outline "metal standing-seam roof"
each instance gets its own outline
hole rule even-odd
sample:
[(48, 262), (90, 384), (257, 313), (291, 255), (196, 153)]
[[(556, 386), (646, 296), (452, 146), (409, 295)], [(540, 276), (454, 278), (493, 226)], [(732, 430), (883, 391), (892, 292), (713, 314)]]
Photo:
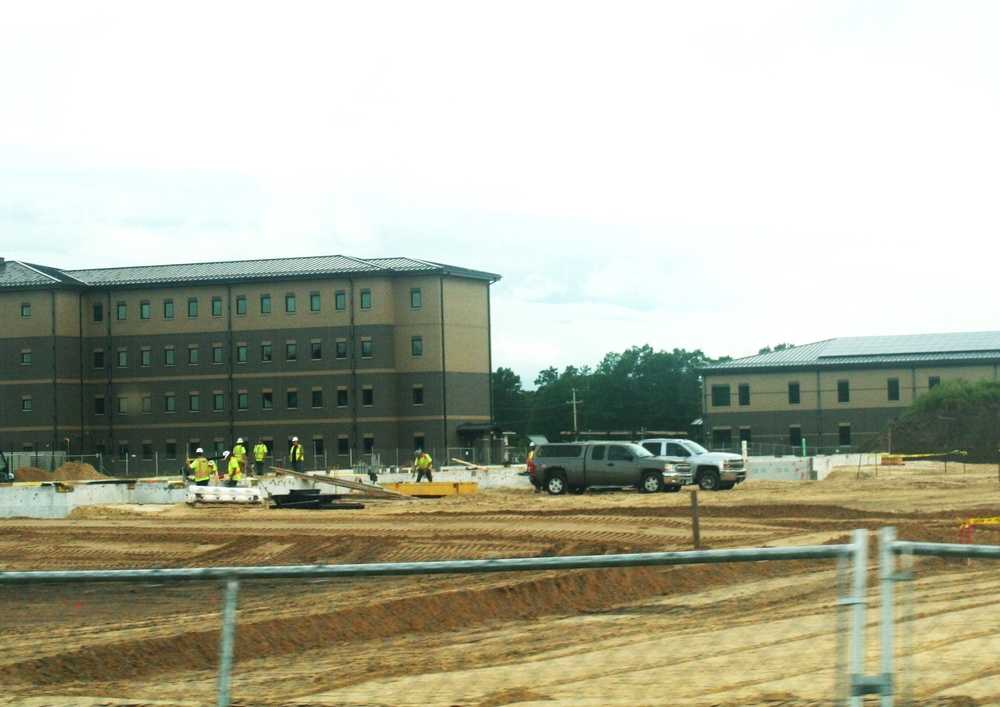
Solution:
[(181, 264), (137, 266), (75, 270), (63, 270), (8, 260), (0, 261), (0, 287), (26, 287), (71, 284), (96, 287), (123, 286), (140, 286), (220, 281), (244, 281), (338, 276), (419, 273), (449, 275), (494, 281), (499, 280), (500, 275), (403, 257), (391, 258), (363, 259), (340, 255), (320, 256)]
[(969, 332), (965, 333), (950, 333), (836, 338), (743, 358), (711, 364), (699, 370), (709, 372), (757, 372), (776, 369), (830, 367), (834, 368), (926, 363), (996, 361), (1000, 360), (1000, 332)]

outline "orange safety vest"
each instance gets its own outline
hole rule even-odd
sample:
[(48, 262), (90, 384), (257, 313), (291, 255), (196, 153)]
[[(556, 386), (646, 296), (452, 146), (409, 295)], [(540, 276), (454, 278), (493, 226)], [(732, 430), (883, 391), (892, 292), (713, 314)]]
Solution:
[(189, 461), (189, 468), (193, 470), (194, 472), (193, 476), (195, 481), (208, 480), (211, 476), (211, 468), (208, 460), (203, 457), (197, 457)]

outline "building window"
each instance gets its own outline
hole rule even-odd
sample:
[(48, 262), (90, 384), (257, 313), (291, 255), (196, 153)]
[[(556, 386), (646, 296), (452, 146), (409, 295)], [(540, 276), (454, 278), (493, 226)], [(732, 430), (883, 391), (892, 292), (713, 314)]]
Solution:
[(712, 430), (712, 441), (713, 449), (720, 450), (729, 450), (732, 446), (732, 430), (729, 428), (717, 428)]
[(105, 415), (105, 398), (102, 396), (96, 396), (94, 402), (94, 409), (95, 415)]
[(170, 392), (165, 395), (165, 412), (170, 413), (174, 413), (176, 410), (176, 396)]
[(93, 307), (93, 322), (103, 322), (103, 305), (99, 303), (95, 303)]
[(25, 350), (21, 352), (21, 365), (30, 365), (31, 361), (31, 350)]
[(371, 309), (372, 303), (372, 297), (370, 289), (362, 289), (360, 293), (360, 309)]
[(420, 288), (412, 288), (410, 292), (410, 306), (414, 309), (418, 309), (422, 307), (422, 293)]
[(22, 411), (26, 412), (30, 412), (32, 409), (32, 398), (29, 396), (24, 396), (22, 399)]
[(270, 344), (262, 344), (261, 349), (261, 362), (270, 362), (273, 360), (272, 345)]
[(215, 412), (219, 412), (223, 411), (224, 403), (224, 397), (222, 393), (215, 392), (217, 393), (213, 393), (213, 409)]
[(730, 385), (727, 384), (723, 385), (713, 385), (711, 391), (712, 405), (716, 407), (728, 407), (731, 403)]
[(346, 310), (346, 291), (337, 291), (335, 294), (335, 309), (338, 311), (342, 311)]
[(738, 402), (740, 406), (750, 406), (750, 388), (749, 384), (739, 384), (738, 389)]
[(117, 367), (122, 368), (127, 367), (127, 351), (123, 350), (117, 351)]
[(286, 407), (289, 409), (297, 409), (298, 405), (298, 395), (297, 390), (292, 389), (286, 391)]
[(239, 410), (247, 410), (249, 406), (249, 397), (248, 393), (244, 391), (240, 391), (237, 395), (237, 406)]
[(262, 391), (262, 409), (267, 410), (273, 409), (273, 395), (272, 391)]
[(347, 344), (346, 340), (337, 340), (335, 344), (335, 354), (337, 359), (347, 359)]
[(362, 390), (362, 406), (369, 407), (374, 406), (374, 399), (373, 388), (370, 386), (365, 386)]
[(164, 350), (164, 364), (167, 366), (171, 366), (175, 365), (175, 349), (172, 347), (166, 347)]
[(245, 295), (238, 295), (235, 302), (236, 310), (236, 314), (239, 316), (245, 316), (247, 313), (247, 300)]
[(189, 412), (200, 412), (200, 394), (196, 393), (189, 393)]
[(144, 441), (142, 444), (142, 459), (145, 461), (151, 461), (153, 457), (153, 448), (152, 443)]
[(237, 344), (236, 349), (236, 359), (237, 363), (248, 363), (248, 346), (245, 344)]
[(199, 348), (195, 345), (191, 345), (188, 350), (188, 361), (189, 365), (197, 365), (199, 362)]
[(127, 414), (128, 410), (127, 398), (123, 396), (118, 396), (118, 414)]
[(269, 294), (266, 295), (261, 295), (260, 300), (260, 310), (261, 314), (271, 314), (271, 298)]
[(363, 454), (373, 454), (375, 449), (374, 436), (370, 434), (366, 434), (363, 439)]
[(348, 405), (348, 391), (346, 387), (339, 387), (337, 390), (337, 408), (346, 408)]
[(140, 303), (140, 320), (149, 320), (151, 317), (151, 306), (149, 300), (145, 300)]
[(311, 360), (322, 360), (322, 346), (320, 341), (311, 342)]
[(152, 413), (152, 395), (142, 395), (142, 411), (144, 414), (148, 414)]
[(165, 455), (168, 460), (175, 460), (177, 457), (177, 446), (175, 441), (167, 441), (165, 444)]
[(322, 438), (317, 438), (313, 440), (313, 453), (314, 457), (323, 457), (325, 453), (325, 449), (324, 444)]
[(21, 317), (26, 318), (31, 317), (31, 304), (27, 302), (22, 302), (20, 309), (21, 313)]
[(196, 318), (198, 315), (198, 302), (197, 298), (189, 298), (187, 305), (187, 316), (190, 318)]
[(151, 367), (151, 349), (147, 348), (143, 348), (140, 352), (140, 365), (143, 367)]
[(310, 312), (319, 312), (321, 303), (320, 294), (317, 292), (311, 292), (310, 295)]
[(372, 358), (372, 341), (369, 337), (361, 340), (361, 358)]
[(224, 361), (224, 348), (220, 345), (213, 345), (212, 350), (212, 359), (214, 364), (222, 364)]
[(928, 389), (932, 389), (940, 384), (941, 380), (939, 376), (932, 376), (928, 378)]
[(414, 434), (412, 448), (414, 449), (426, 449), (426, 438), (423, 433)]
[(348, 455), (350, 450), (349, 443), (349, 438), (346, 436), (338, 436), (338, 448), (337, 452), (339, 456), (344, 456)]
[(315, 389), (311, 391), (311, 406), (314, 408), (322, 408), (323, 404), (323, 395), (321, 389)]
[(296, 312), (296, 295), (292, 293), (285, 295), (285, 312), (291, 314)]
[(800, 382), (788, 382), (788, 403), (794, 405), (800, 404)]
[(221, 297), (212, 297), (211, 304), (211, 316), (216, 317), (221, 317), (223, 312), (223, 305)]
[(412, 401), (413, 405), (424, 405), (424, 390), (423, 386), (419, 385), (412, 388)]
[(119, 442), (118, 447), (118, 461), (127, 461), (129, 453), (129, 447), (128, 443), (124, 442)]
[(745, 442), (749, 446), (752, 441), (751, 428), (747, 427), (739, 429), (739, 438), (741, 445)]
[(839, 424), (839, 445), (842, 446), (851, 446), (851, 428), (850, 424)]
[(890, 401), (900, 401), (900, 383), (898, 378), (891, 378), (887, 380), (887, 399)]
[(105, 366), (105, 361), (104, 354), (103, 350), (95, 350), (93, 354), (94, 369), (103, 369)]
[(127, 307), (124, 302), (120, 302), (116, 304), (116, 319), (119, 321), (125, 321), (127, 318)]
[(421, 357), (423, 349), (422, 344), (422, 336), (413, 336), (411, 339), (411, 355), (414, 357)]
[(845, 380), (839, 380), (837, 384), (837, 388), (838, 402), (843, 403), (850, 402), (850, 392), (849, 381)]
[(165, 319), (170, 319), (174, 318), (174, 303), (172, 299), (165, 299), (163, 304), (164, 306), (163, 315)]
[(286, 343), (286, 360), (291, 362), (297, 360), (297, 344), (293, 342), (289, 343)]

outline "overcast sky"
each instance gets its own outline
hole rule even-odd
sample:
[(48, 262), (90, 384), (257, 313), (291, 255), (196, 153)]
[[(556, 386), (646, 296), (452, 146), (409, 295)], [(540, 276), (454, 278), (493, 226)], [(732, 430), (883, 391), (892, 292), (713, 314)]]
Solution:
[(405, 256), (498, 273), (503, 278), (492, 287), (494, 367), (511, 367), (528, 388), (544, 367), (596, 366), (605, 354), (644, 344), (740, 358), (777, 343), (803, 344), (834, 337), (996, 330), (1000, 282), (997, 241), (1000, 226), (1000, 3), (967, 1), (651, 2), (433, 2), (41, 2), (7, 3), (0, 12), (0, 256), (64, 269), (331, 254), (362, 257)]

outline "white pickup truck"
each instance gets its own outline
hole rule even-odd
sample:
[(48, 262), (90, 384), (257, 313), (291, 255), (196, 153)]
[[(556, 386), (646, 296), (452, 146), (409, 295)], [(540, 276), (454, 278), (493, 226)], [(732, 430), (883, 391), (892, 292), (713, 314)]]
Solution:
[(729, 490), (746, 479), (746, 466), (744, 458), (738, 454), (723, 452), (710, 452), (698, 443), (685, 439), (670, 439), (657, 438), (641, 440), (638, 444), (655, 455), (681, 460), (691, 465), (691, 483), (695, 483), (703, 490)]

